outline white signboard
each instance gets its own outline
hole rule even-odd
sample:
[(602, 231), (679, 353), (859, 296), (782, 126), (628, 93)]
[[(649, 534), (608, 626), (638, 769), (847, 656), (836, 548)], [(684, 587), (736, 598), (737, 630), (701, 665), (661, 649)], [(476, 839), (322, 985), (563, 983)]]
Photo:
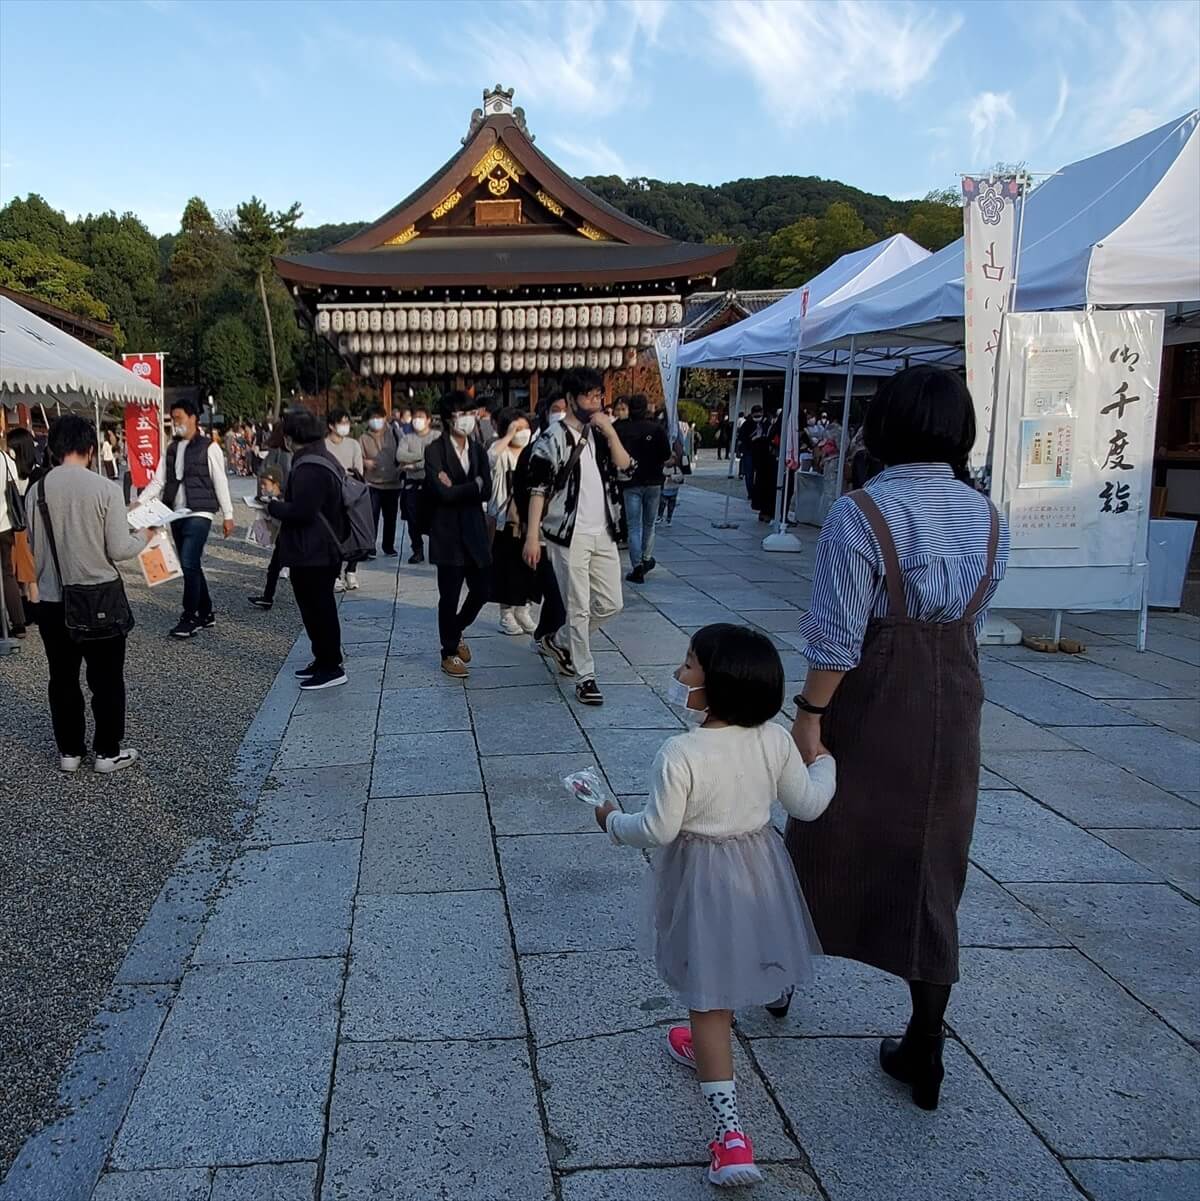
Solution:
[(1147, 564), (1147, 539), (1152, 483), (1153, 446), (1163, 335), (1161, 310), (1007, 314), (998, 355), (993, 497), (1010, 522), (1012, 546), (1008, 575), (995, 600), (996, 607), (1054, 609), (1140, 609)]
[(679, 431), (678, 406), (678, 390), (679, 376), (678, 353), (683, 334), (682, 330), (676, 327), (657, 331), (654, 336), (654, 345), (661, 376), (670, 437), (673, 443), (677, 439)]
[(978, 434), (969, 465), (978, 472), (986, 466), (990, 442), (995, 366), (1003, 315), (1007, 306), (1011, 288), (1017, 224), (1016, 207), (1021, 185), (1016, 177), (962, 177), (964, 225), (964, 303), (966, 379), (975, 405)]

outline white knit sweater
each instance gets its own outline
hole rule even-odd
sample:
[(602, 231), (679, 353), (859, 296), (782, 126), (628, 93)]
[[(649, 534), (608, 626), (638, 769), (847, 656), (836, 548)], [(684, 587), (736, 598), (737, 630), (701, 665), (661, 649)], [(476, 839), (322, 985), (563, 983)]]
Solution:
[(772, 802), (778, 799), (790, 816), (807, 821), (819, 817), (829, 805), (836, 788), (836, 767), (832, 757), (823, 757), (806, 767), (788, 731), (772, 721), (757, 727), (696, 728), (668, 739), (658, 753), (651, 772), (650, 793), (646, 807), (637, 814), (610, 813), (606, 828), (616, 842), (644, 848), (667, 845), (683, 832), (718, 838), (730, 837), (759, 830), (769, 822)]

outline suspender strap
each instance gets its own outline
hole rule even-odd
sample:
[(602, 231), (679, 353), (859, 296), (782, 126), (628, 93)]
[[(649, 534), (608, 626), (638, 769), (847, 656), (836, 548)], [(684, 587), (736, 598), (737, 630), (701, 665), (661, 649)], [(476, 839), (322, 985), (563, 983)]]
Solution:
[(877, 504), (865, 490), (858, 490), (849, 494), (868, 522), (880, 546), (884, 561), (886, 586), (888, 592), (890, 616), (908, 618), (908, 610), (904, 594), (902, 574), (895, 544), (889, 528)]
[(989, 500), (990, 526), (987, 555), (984, 573), (964, 613), (964, 621), (974, 622), (983, 606), (987, 591), (992, 581), (999, 541), (999, 517), (995, 507)]
[(34, 485), (38, 488), (38, 509), (45, 528), (45, 532), (61, 591), (65, 585), (63, 579), (53, 528), (45, 493), (45, 483), (49, 476), (49, 472)]

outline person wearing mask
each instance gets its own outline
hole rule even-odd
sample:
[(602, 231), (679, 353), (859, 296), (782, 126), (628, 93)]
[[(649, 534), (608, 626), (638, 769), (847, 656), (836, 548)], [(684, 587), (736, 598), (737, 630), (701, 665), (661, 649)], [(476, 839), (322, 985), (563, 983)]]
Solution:
[(391, 411), (390, 422), (394, 428), (398, 438), (412, 432), (412, 424), (413, 410), (407, 406), (393, 406)]
[(500, 606), (499, 629), (506, 635), (532, 634), (538, 625), (530, 610), (530, 605), (541, 598), (536, 572), (522, 560), (525, 516), (518, 505), (515, 487), (515, 474), (521, 451), (531, 444), (531, 431), (527, 414), (516, 409), (503, 409), (496, 416), (498, 438), (487, 451), (492, 480), (491, 495), (488, 506), (488, 516), (494, 524), (493, 550), (493, 598)]
[(16, 570), (15, 555), (17, 536), (17, 525), (21, 524), (17, 514), (10, 510), (8, 495), (10, 485), (24, 496), (25, 489), (20, 486), (18, 467), (15, 459), (8, 450), (0, 450), (0, 585), (3, 591), (3, 601), (7, 614), (9, 631), (14, 637), (23, 638), (26, 634), (26, 617)]
[(367, 431), (359, 439), (374, 518), (376, 533), (378, 537), (381, 515), (383, 525), (382, 552), (385, 557), (394, 557), (396, 553), (395, 543), (398, 507), (400, 495), (400, 473), (396, 462), (397, 441), (394, 429), (387, 424), (382, 407), (374, 404), (367, 411)]
[(438, 432), (432, 429), (428, 411), (421, 405), (412, 410), (412, 430), (401, 437), (397, 447), (396, 460), (402, 479), (400, 500), (401, 512), (406, 524), (412, 549), (408, 564), (420, 564), (425, 562), (424, 539), (428, 529), (428, 494), (425, 487), (425, 454), (428, 447), (438, 436)]
[(620, 612), (622, 605), (620, 560), (617, 546), (625, 530), (618, 478), (637, 468), (620, 439), (610, 418), (602, 413), (603, 379), (597, 371), (585, 368), (568, 372), (562, 384), (569, 408), (565, 421), (552, 427), (535, 445), (530, 467), (531, 493), (524, 557), (530, 567), (536, 569), (542, 554), (538, 530), (544, 535), (566, 607), (571, 656), (577, 675), (576, 698), (582, 704), (601, 705), (604, 699), (595, 677), (595, 665), (590, 646), (590, 633)]
[(131, 534), (119, 485), (91, 470), (96, 448), (95, 426), (80, 416), (68, 413), (52, 421), (49, 438), (51, 458), (57, 465), (31, 486), (27, 495), (28, 530), (36, 565), (39, 596), (38, 630), (45, 650), (49, 675), (48, 697), (61, 770), (70, 774), (79, 770), (86, 753), (86, 718), (79, 670), (85, 665), (94, 719), (94, 769), (102, 775), (126, 769), (138, 760), (138, 750), (120, 747), (125, 734), (126, 696), (124, 675), (126, 634), (76, 641), (65, 626), (63, 585), (80, 586), (111, 583), (120, 579), (115, 563), (135, 557), (157, 531)]
[(263, 479), (264, 489), (270, 497), (267, 513), (281, 524), (277, 541), (280, 563), (289, 569), (292, 587), (311, 646), (312, 662), (295, 673), (305, 691), (329, 689), (346, 683), (334, 587), (341, 569), (340, 537), (345, 533), (342, 487), (346, 471), (329, 450), (320, 419), (305, 409), (296, 409), (284, 415), (283, 430), (293, 449), (292, 469), (282, 497), (275, 495), (277, 488), (271, 480)]
[(116, 436), (111, 430), (104, 432), (100, 448), (100, 456), (102, 473), (106, 479), (114, 480), (118, 479), (118, 469), (116, 449)]
[[(347, 411), (339, 408), (329, 414), (327, 421), (326, 449), (347, 473), (360, 480), (365, 479), (365, 466), (362, 448), (359, 442), (351, 437), (351, 421)], [(335, 585), (335, 591), (358, 589), (357, 568), (362, 559), (355, 559), (344, 563), (344, 578), (340, 573)], [(364, 558), (374, 558), (373, 553)]]
[[(463, 391), (452, 391), (443, 396), (440, 407), (442, 434), (428, 445), (425, 454), (425, 478), (431, 501), (430, 560), (436, 567), (439, 593), (438, 616), (442, 671), (459, 679), (469, 674), (470, 651), (463, 637), (487, 601), (491, 557), (484, 507), (491, 495), (491, 475), (486, 454), (477, 439), (477, 404)], [(460, 605), (464, 583), (468, 591)]]
[(170, 412), (173, 437), (159, 461), (154, 478), (139, 499), (145, 501), (161, 498), (166, 507), (189, 515), (171, 522), (171, 533), (176, 546), (184, 578), (183, 614), (169, 635), (185, 641), (201, 630), (215, 627), (215, 616), (202, 562), (203, 552), (218, 511), (222, 516), (223, 536), (230, 537), (235, 527), (224, 454), (216, 440), (205, 435), (199, 427), (197, 404), (186, 398), (173, 403)]
[(613, 406), (612, 413), (614, 421), (626, 421), (631, 417), (630, 406), (631, 398), (623, 396), (617, 398)]
[(634, 394), (623, 404), (628, 418), (617, 423), (616, 429), (621, 442), (636, 461), (636, 469), (622, 489), (629, 540), (630, 572), (624, 577), (627, 581), (640, 584), (656, 565), (653, 555), (655, 536), (655, 525), (662, 493), (664, 466), (672, 456), (667, 432), (661, 423), (649, 418), (647, 398), (642, 394)]

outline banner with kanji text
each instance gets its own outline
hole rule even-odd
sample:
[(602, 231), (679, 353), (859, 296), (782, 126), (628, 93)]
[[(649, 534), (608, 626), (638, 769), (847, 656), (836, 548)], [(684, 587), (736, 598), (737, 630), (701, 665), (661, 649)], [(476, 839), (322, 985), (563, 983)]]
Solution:
[(124, 410), (124, 423), (127, 457), (133, 486), (139, 489), (146, 487), (151, 481), (157, 468), (161, 451), (161, 437), (159, 411), (157, 407), (152, 405), (126, 404)]

